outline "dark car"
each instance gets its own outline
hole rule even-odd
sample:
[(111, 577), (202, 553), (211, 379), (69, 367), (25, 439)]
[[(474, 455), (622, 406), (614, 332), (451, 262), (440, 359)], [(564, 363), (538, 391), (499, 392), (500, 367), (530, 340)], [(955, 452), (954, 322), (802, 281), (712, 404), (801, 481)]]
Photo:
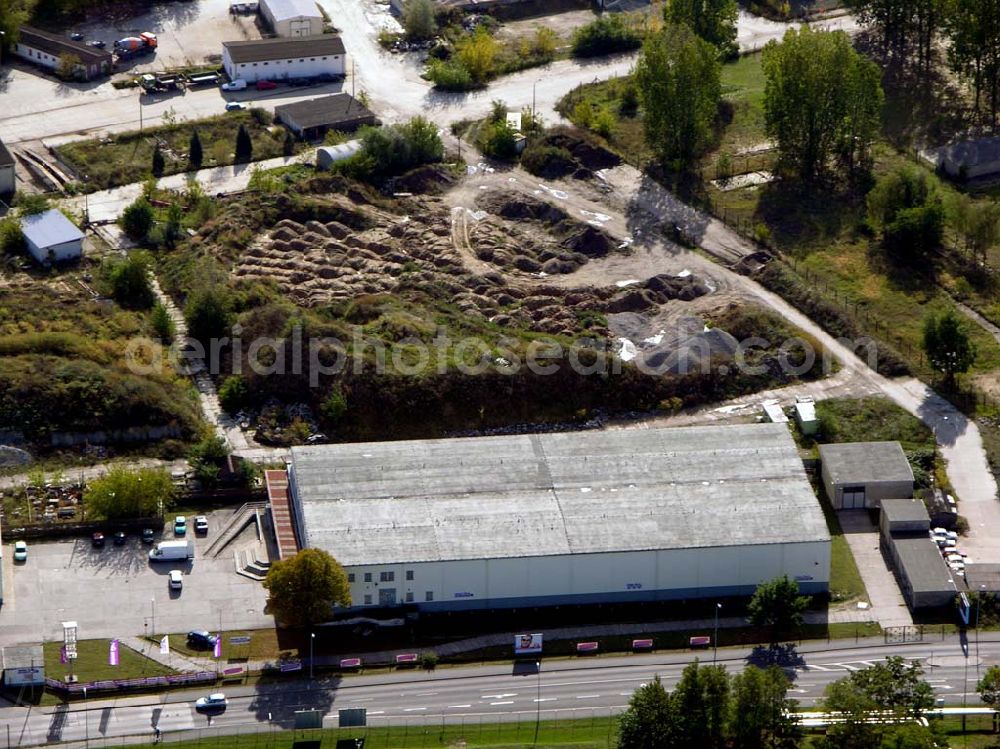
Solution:
[(197, 649), (209, 649), (214, 647), (217, 637), (206, 631), (192, 631), (187, 634), (187, 642), (190, 647)]
[(116, 545), (124, 545), (126, 541), (126, 534), (123, 532), (116, 532), (113, 537), (113, 543)]
[(293, 78), (288, 81), (289, 85), (293, 87), (300, 87), (312, 85), (312, 78)]
[(84, 39), (84, 35), (79, 32), (74, 32), (69, 35), (70, 39), (74, 41), (81, 41)]
[(144, 528), (141, 533), (141, 539), (143, 543), (150, 544), (154, 542), (155, 538), (155, 534), (154, 530), (149, 528)]
[(106, 47), (106, 43), (102, 40), (94, 40), (88, 43), (91, 47), (99, 49), (103, 49)]
[(93, 547), (98, 548), (102, 548), (105, 544), (105, 535), (101, 532), (94, 532), (91, 539)]

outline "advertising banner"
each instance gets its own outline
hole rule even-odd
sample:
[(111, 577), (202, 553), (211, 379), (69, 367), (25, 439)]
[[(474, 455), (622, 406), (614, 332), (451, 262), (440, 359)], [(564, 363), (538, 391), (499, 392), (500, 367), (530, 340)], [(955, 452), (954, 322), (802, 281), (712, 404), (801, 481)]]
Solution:
[(541, 654), (542, 650), (542, 645), (543, 635), (540, 633), (524, 634), (516, 635), (514, 641), (514, 651), (515, 655)]

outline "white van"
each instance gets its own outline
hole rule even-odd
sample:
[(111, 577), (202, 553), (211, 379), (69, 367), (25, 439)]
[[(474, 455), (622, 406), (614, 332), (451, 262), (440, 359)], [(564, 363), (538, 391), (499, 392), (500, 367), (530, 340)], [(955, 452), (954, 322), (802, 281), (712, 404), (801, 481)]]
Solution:
[(247, 89), (247, 82), (242, 79), (237, 79), (226, 83), (223, 83), (221, 87), (223, 91), (239, 91)]
[(195, 554), (194, 542), (190, 539), (185, 539), (181, 540), (159, 542), (149, 553), (149, 558), (151, 562), (186, 560), (193, 559)]

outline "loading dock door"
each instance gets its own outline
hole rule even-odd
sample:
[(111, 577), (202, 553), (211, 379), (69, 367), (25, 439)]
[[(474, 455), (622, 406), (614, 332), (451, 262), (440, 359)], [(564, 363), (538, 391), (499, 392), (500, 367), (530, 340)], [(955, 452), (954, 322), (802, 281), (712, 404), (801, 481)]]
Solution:
[(379, 590), (379, 604), (382, 606), (391, 606), (396, 604), (396, 589), (392, 588), (383, 588)]
[(863, 509), (866, 507), (865, 500), (865, 486), (845, 486), (843, 492), (842, 509)]
[(311, 21), (307, 19), (301, 20), (291, 20), (289, 26), (289, 35), (292, 37), (297, 37), (310, 36), (312, 23)]

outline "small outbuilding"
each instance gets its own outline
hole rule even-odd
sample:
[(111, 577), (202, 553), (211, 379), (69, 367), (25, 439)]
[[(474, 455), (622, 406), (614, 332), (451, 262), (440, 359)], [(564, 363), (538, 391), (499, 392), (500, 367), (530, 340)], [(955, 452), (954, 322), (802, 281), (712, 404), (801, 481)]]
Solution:
[(878, 508), (884, 499), (912, 498), (914, 486), (913, 471), (898, 441), (842, 443), (820, 445), (821, 475), (827, 495), (834, 509), (855, 509)]
[(13, 193), (16, 188), (16, 163), (14, 157), (0, 140), (0, 195), (9, 194)]
[(45, 686), (45, 665), (43, 649), (41, 645), (31, 645), (29, 646), (11, 646), (2, 648), (3, 672), (3, 685), (8, 688), (41, 688)]
[(819, 421), (816, 413), (816, 409), (814, 399), (809, 396), (801, 396), (796, 399), (795, 408), (795, 418), (798, 426), (803, 435), (811, 436), (816, 434), (819, 428)]
[(21, 228), (28, 251), (40, 264), (47, 265), (80, 259), (83, 252), (84, 233), (60, 211), (54, 208), (40, 213), (21, 218)]
[(964, 140), (921, 152), (922, 157), (936, 168), (954, 179), (965, 180), (988, 178), (1000, 175), (1000, 136)]
[(300, 139), (311, 140), (321, 138), (329, 131), (353, 132), (363, 125), (373, 125), (377, 123), (376, 115), (348, 93), (338, 93), (331, 95), (283, 105), (275, 107), (275, 119), (283, 124)]
[(111, 74), (113, 59), (110, 52), (73, 41), (61, 35), (51, 33), (27, 26), (21, 26), (14, 47), (14, 54), (30, 63), (52, 70), (58, 70), (61, 61), (75, 60), (74, 75), (81, 80), (90, 80)]
[(361, 146), (360, 140), (352, 140), (333, 146), (322, 146), (317, 149), (317, 160), (316, 165), (318, 169), (325, 170), (329, 169), (333, 164), (347, 159), (357, 154)]
[(881, 502), (880, 525), (880, 544), (883, 551), (890, 559), (899, 582), (901, 591), (908, 606), (913, 611), (950, 605), (954, 601), (957, 590), (955, 578), (945, 562), (937, 546), (929, 536), (930, 518), (922, 501), (913, 499), (885, 499)]
[(314, 0), (260, 0), (259, 7), (259, 12), (276, 35), (280, 37), (302, 37), (323, 34), (323, 18), (317, 4)]

